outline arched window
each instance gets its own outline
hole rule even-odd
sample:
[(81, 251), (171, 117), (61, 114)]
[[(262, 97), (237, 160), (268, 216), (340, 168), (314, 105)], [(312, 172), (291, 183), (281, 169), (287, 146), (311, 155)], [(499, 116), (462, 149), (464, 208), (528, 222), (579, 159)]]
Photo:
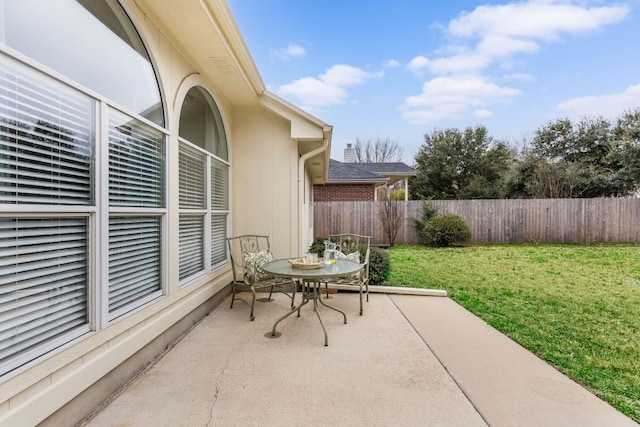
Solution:
[(188, 92), (184, 100), (180, 116), (179, 139), (180, 143), (179, 154), (179, 191), (180, 211), (179, 278), (184, 282), (210, 271), (216, 266), (226, 261), (226, 240), (229, 209), (229, 174), (228, 153), (226, 135), (221, 115), (212, 97), (200, 87), (193, 87)]
[(156, 77), (148, 54), (137, 32), (117, 0), (23, 0), (19, 1), (4, 1), (0, 3), (0, 42), (103, 96), (133, 113), (138, 114), (164, 127), (164, 117), (161, 106), (161, 99)]
[(165, 176), (167, 136), (158, 82), (142, 41), (122, 7), (115, 0), (0, 1), (0, 329), (6, 332), (0, 336), (0, 375), (109, 322), (163, 295), (162, 250), (167, 217)]

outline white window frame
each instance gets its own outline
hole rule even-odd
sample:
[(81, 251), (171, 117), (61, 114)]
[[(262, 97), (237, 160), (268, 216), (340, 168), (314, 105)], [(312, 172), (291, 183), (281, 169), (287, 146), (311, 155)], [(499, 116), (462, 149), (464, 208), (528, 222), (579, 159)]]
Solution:
[[(168, 278), (168, 253), (169, 245), (168, 238), (169, 182), (170, 178), (168, 156), (169, 131), (145, 118), (123, 108), (61, 75), (36, 63), (29, 58), (6, 46), (0, 45), (0, 53), (8, 58), (34, 70), (42, 77), (56, 81), (91, 98), (95, 106), (94, 172), (96, 177), (93, 183), (94, 205), (72, 205), (0, 204), (0, 217), (7, 218), (86, 216), (88, 220), (88, 269), (86, 289), (87, 295), (87, 324), (65, 335), (41, 344), (32, 351), (17, 356), (6, 365), (0, 368), (0, 377), (10, 372), (17, 372), (31, 365), (33, 361), (52, 351), (69, 345), (74, 341), (92, 331), (103, 329), (113, 322), (130, 315), (144, 308), (151, 302), (169, 293)], [(152, 128), (162, 134), (164, 147), (164, 206), (160, 208), (137, 208), (109, 207), (108, 109), (116, 110)], [(160, 227), (160, 290), (141, 299), (136, 304), (121, 312), (109, 314), (108, 308), (109, 274), (109, 217), (114, 215), (161, 216)]]
[[(195, 151), (204, 156), (205, 161), (203, 178), (205, 188), (204, 209), (193, 209), (179, 207), (179, 217), (184, 215), (197, 216), (201, 216), (203, 223), (203, 245), (202, 249), (203, 269), (200, 270), (180, 279), (179, 284), (181, 287), (187, 285), (196, 279), (210, 273), (222, 265), (228, 263), (228, 253), (226, 254), (225, 259), (217, 263), (211, 263), (211, 247), (212, 243), (211, 228), (211, 220), (214, 215), (226, 215), (226, 224), (225, 237), (229, 234), (230, 193), (230, 163), (223, 159), (179, 136), (178, 141), (180, 146), (178, 152), (184, 144), (187, 149)], [(211, 170), (213, 161), (221, 162), (226, 168), (227, 176), (226, 188), (227, 204), (227, 209), (223, 210), (212, 208), (212, 199), (213, 189), (211, 185)]]

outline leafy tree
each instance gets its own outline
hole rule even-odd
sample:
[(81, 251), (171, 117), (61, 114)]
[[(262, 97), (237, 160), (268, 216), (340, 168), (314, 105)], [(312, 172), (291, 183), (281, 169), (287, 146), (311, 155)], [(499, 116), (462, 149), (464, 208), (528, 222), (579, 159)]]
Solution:
[(392, 140), (388, 137), (383, 138), (378, 136), (373, 142), (371, 139), (364, 141), (357, 138), (354, 148), (355, 150), (355, 161), (358, 163), (388, 163), (401, 161), (403, 152), (397, 141)]
[(432, 200), (423, 200), (422, 211), (422, 216), (419, 220), (418, 218), (413, 218), (413, 224), (418, 233), (422, 233), (422, 231), (426, 223), (432, 218), (438, 215), (438, 208), (434, 205)]
[(619, 169), (613, 174), (612, 178), (618, 185), (619, 195), (628, 195), (640, 192), (640, 107), (638, 109), (627, 111), (618, 119), (613, 131), (613, 140), (612, 144), (614, 147), (610, 155), (611, 163), (619, 165)]
[(477, 126), (474, 128), (468, 127), (462, 131), (454, 128), (435, 130), (430, 134), (425, 134), (425, 142), (421, 147), (415, 159), (417, 175), (409, 180), (410, 194), (413, 199), (430, 199), (499, 198), (504, 194), (504, 176), (514, 155), (512, 151), (505, 143), (494, 141), (484, 126)]
[(516, 172), (510, 179), (507, 195), (511, 197), (600, 197), (629, 195), (638, 190), (640, 183), (640, 161), (638, 155), (640, 144), (640, 108), (624, 114), (615, 125), (603, 118), (586, 117), (575, 124), (566, 118), (550, 122), (538, 129), (532, 143), (531, 153), (521, 160)]

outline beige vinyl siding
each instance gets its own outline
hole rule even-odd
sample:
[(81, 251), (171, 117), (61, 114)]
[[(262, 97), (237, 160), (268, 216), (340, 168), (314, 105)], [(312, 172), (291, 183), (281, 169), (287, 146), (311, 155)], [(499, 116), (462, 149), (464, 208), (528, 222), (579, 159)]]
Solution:
[(231, 235), (250, 234), (271, 235), (271, 244), (274, 254), (278, 257), (290, 257), (297, 256), (299, 251), (295, 244), (298, 225), (297, 203), (297, 166), (298, 152), (297, 143), (290, 138), (290, 122), (266, 110), (258, 108), (252, 110), (247, 109), (235, 112), (234, 121), (237, 125), (233, 131), (232, 183), (232, 204), (234, 215)]
[[(167, 205), (169, 209), (168, 244), (164, 249), (168, 275), (166, 295), (151, 304), (117, 320), (107, 327), (94, 331), (38, 360), (5, 376), (0, 385), (0, 425), (36, 425), (127, 359), (131, 357), (185, 316), (224, 288), (232, 279), (227, 265), (183, 288), (178, 287), (177, 245), (171, 244), (178, 241), (178, 172), (178, 158), (177, 127), (181, 103), (174, 102), (186, 78), (196, 71), (151, 22), (140, 14), (137, 7), (129, 5), (127, 10), (146, 43), (155, 65), (167, 109), (167, 126), (170, 130), (167, 158), (169, 171), (167, 181), (169, 192)], [(211, 82), (201, 81), (204, 87), (211, 91), (225, 120), (230, 117), (228, 105), (216, 95), (215, 87)], [(231, 125), (225, 121), (227, 132), (231, 134)], [(103, 274), (95, 280), (108, 280)], [(99, 283), (98, 290), (105, 285)]]

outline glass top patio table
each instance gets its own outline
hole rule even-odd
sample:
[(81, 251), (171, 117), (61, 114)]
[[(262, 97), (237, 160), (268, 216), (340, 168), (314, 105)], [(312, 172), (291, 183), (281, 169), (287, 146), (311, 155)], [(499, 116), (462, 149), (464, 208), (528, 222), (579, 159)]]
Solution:
[(324, 278), (337, 278), (350, 276), (358, 272), (362, 267), (360, 263), (344, 259), (338, 259), (334, 264), (323, 264), (323, 268), (307, 269), (294, 268), (289, 259), (281, 259), (269, 262), (262, 265), (261, 269), (265, 272), (274, 276), (286, 278), (310, 280), (318, 280)]
[(318, 309), (318, 302), (322, 305), (343, 314), (344, 324), (347, 323), (346, 313), (322, 301), (320, 297), (320, 286), (326, 279), (348, 277), (357, 273), (363, 268), (361, 264), (353, 261), (342, 259), (338, 259), (335, 263), (329, 264), (325, 264), (320, 268), (308, 269), (294, 268), (289, 259), (281, 259), (272, 261), (264, 264), (261, 268), (264, 272), (277, 277), (290, 278), (298, 281), (303, 290), (302, 295), (302, 300), (300, 304), (291, 308), (292, 309), (275, 322), (271, 331), (264, 335), (270, 338), (277, 338), (281, 334), (276, 332), (276, 328), (279, 323), (292, 314), (297, 311), (299, 318), (301, 307), (305, 305), (310, 301), (313, 301), (314, 310), (323, 329), (326, 347), (328, 344), (328, 336)]

